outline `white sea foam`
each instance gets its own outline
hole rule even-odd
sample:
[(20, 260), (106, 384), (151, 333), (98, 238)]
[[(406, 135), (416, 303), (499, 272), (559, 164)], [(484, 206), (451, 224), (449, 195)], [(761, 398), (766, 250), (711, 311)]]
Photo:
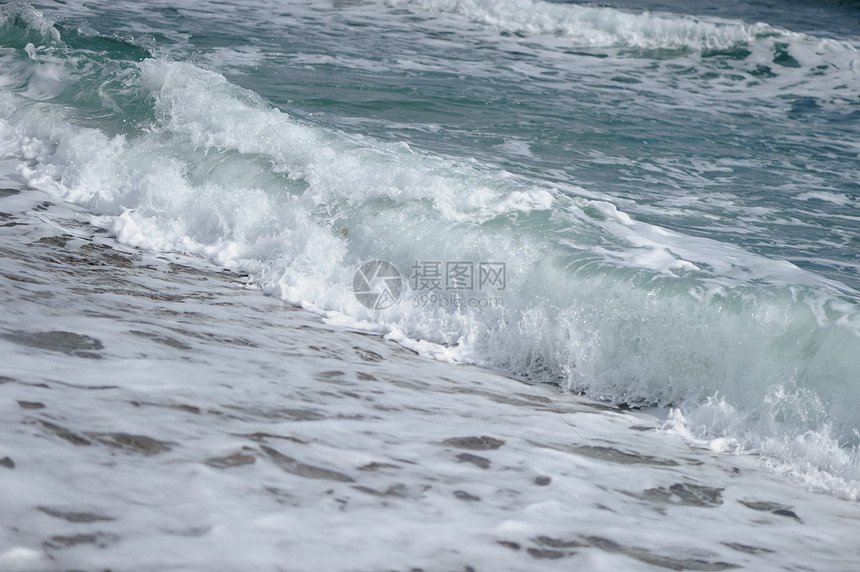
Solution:
[(808, 191), (795, 196), (796, 200), (808, 201), (812, 200), (816, 200), (828, 202), (838, 205), (846, 205), (851, 203), (852, 201), (846, 194), (823, 191)]
[(80, 207), (56, 202), (50, 194), (9, 185), (21, 194), (0, 197), (4, 221), (0, 278), (2, 373), (0, 380), (0, 509), (0, 568), (13, 572), (78, 569), (227, 570), (462, 570), (466, 568), (497, 570), (654, 570), (654, 562), (669, 568), (839, 569), (858, 557), (856, 506), (806, 491), (762, 469), (756, 457), (719, 455), (654, 430), (657, 420), (645, 411), (617, 411), (545, 385), (532, 386), (479, 368), (431, 362), (380, 338), (321, 323), (319, 316), (262, 296), (236, 273), (222, 272), (197, 257), (134, 251), (79, 220)]
[(612, 8), (546, 2), (538, 0), (503, 0), (494, 2), (482, 0), (422, 0), (418, 2), (390, 0), (392, 5), (431, 12), (444, 12), (460, 14), (473, 21), (504, 32), (532, 35), (560, 35), (576, 46), (614, 46), (656, 49), (689, 48), (698, 50), (731, 48), (764, 36), (780, 34), (774, 28), (762, 23), (749, 25), (735, 22), (704, 21), (690, 17), (656, 15), (648, 13), (637, 14)]
[[(248, 271), (268, 292), (345, 322), (374, 327), (407, 346), (438, 358), (500, 367), (611, 400), (668, 405), (719, 394), (740, 411), (752, 412), (776, 391), (799, 396), (806, 389), (828, 409), (823, 419), (800, 415), (784, 426), (742, 423), (724, 435), (714, 427), (703, 433), (785, 459), (785, 451), (760, 445), (768, 439), (819, 430), (826, 451), (858, 421), (857, 413), (839, 405), (860, 401), (854, 381), (858, 365), (858, 315), (851, 291), (782, 261), (769, 260), (716, 241), (689, 237), (637, 221), (609, 201), (578, 197), (574, 186), (562, 194), (546, 183), (526, 180), (488, 165), (442, 158), (401, 145), (347, 134), (290, 116), (216, 73), (166, 59), (148, 59), (131, 67), (123, 89), (143, 93), (155, 120), (142, 131), (116, 134), (80, 125), (68, 107), (33, 104), (27, 90), (0, 95), (0, 134), (6, 155), (21, 158), (20, 174), (32, 186), (83, 206), (124, 243), (148, 249), (200, 254), (223, 266)], [(391, 260), (406, 277), (415, 261), (505, 262), (508, 281), (498, 306), (476, 309), (420, 304), (411, 292), (383, 312), (366, 309), (351, 292), (356, 266), (369, 259)], [(15, 54), (5, 54), (0, 64), (16, 85), (28, 86), (30, 70)], [(839, 467), (838, 460), (824, 466), (848, 491), (857, 489), (853, 465)], [(59, 85), (75, 82), (75, 60), (71, 57), (56, 78)]]

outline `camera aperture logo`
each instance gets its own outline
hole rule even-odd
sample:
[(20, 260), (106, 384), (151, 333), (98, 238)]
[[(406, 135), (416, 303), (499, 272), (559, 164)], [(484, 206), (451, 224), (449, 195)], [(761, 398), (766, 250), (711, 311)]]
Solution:
[[(414, 294), (411, 302), (414, 307), (463, 308), (484, 308), (504, 306), (504, 299), (498, 296), (489, 296), (488, 292), (503, 292), (506, 288), (506, 268), (504, 262), (440, 261), (416, 261), (410, 268), (409, 284)], [(384, 310), (396, 304), (403, 294), (405, 280), (395, 265), (387, 261), (373, 260), (362, 264), (356, 271), (353, 280), (353, 291), (358, 301), (367, 308), (374, 310)]]
[(353, 279), (353, 291), (359, 302), (366, 307), (373, 310), (384, 310), (395, 304), (401, 296), (403, 288), (403, 280), (399, 271), (394, 265), (386, 261), (378, 260), (363, 263), (357, 270)]

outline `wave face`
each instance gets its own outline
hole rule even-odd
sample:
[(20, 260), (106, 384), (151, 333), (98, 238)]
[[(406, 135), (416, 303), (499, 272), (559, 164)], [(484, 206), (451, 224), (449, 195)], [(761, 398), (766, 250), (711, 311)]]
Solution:
[[(824, 217), (856, 246), (857, 194), (823, 185), (796, 193), (791, 203), (750, 208), (738, 198), (707, 194), (699, 180), (673, 194), (645, 196), (648, 186), (616, 193), (551, 173), (535, 144), (513, 136), (469, 155), (432, 149), (432, 128), (401, 138), (348, 130), (325, 114), (318, 120), (305, 107), (296, 112), (201, 65), (158, 54), (145, 42), (55, 23), (24, 3), (4, 7), (0, 20), (2, 82), (0, 136), (3, 156), (20, 160), (19, 172), (30, 185), (80, 206), (121, 242), (147, 249), (200, 254), (223, 266), (248, 272), (269, 293), (327, 314), (330, 319), (387, 333), (391, 339), (440, 359), (485, 365), (615, 402), (673, 408), (667, 426), (718, 450), (763, 452), (777, 468), (835, 494), (856, 498), (860, 487), (859, 436), (860, 313), (850, 260), (840, 266), (821, 254), (830, 272), (818, 272), (732, 239), (758, 226), (737, 213), (763, 208), (777, 226), (793, 205), (824, 205), (815, 216)], [(385, 19), (428, 12), (420, 26), (433, 27), (438, 18), (456, 19), (462, 33), (549, 36), (548, 42), (627, 49), (695, 50), (699, 59), (710, 50), (768, 51), (786, 41), (796, 62), (777, 83), (795, 82), (800, 93), (813, 88), (795, 80), (812, 69), (801, 54), (815, 43), (819, 60), (856, 61), (852, 47), (758, 25), (711, 23), (568, 5), (464, 1), (389, 3)], [(394, 303), (370, 309), (355, 288), (383, 292), (379, 279), (361, 283), (356, 272), (369, 260), (387, 261), (400, 272), (402, 289)], [(480, 282), (480, 269), (504, 269), (504, 283), (496, 273), (470, 288), (448, 289), (448, 262)], [(680, 188), (690, 171), (656, 161), (618, 167), (620, 173), (673, 173)], [(853, 71), (850, 63), (823, 77), (834, 84)], [(675, 217), (675, 226), (663, 224), (668, 210), (688, 208), (694, 214)], [(806, 243), (816, 220), (798, 225), (797, 243)], [(676, 54), (653, 62), (680, 65), (688, 55)], [(588, 161), (607, 169), (606, 154), (594, 153)], [(722, 234), (712, 231), (730, 219), (738, 225)], [(525, 166), (520, 173), (509, 167), (518, 156)], [(783, 256), (798, 245), (786, 238)], [(737, 65), (736, 53), (721, 61)], [(640, 53), (615, 58), (647, 58)]]

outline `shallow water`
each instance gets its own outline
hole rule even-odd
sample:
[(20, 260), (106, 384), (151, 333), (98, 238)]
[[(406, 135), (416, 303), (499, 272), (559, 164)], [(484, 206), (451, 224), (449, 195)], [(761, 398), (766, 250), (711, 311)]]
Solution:
[(3, 519), (0, 529), (0, 569), (14, 571), (88, 569), (219, 570), (522, 570), (527, 569), (668, 570), (850, 570), (860, 557), (855, 540), (860, 520), (856, 504), (808, 491), (767, 470), (755, 455), (726, 456), (657, 430), (664, 424), (659, 412), (624, 410), (470, 366), (448, 364), (418, 356), (378, 334), (329, 325), (320, 316), (265, 296), (242, 275), (213, 268), (197, 258), (149, 254), (118, 245), (108, 235), (80, 220), (80, 211), (35, 190), (0, 198), (3, 221), (2, 318), (3, 373), (0, 379), (0, 484)]

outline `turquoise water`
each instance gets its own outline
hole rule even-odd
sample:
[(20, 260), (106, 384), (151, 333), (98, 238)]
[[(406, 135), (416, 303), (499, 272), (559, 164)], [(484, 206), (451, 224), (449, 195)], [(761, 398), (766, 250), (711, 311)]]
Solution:
[[(616, 402), (670, 408), (690, 434), (730, 450), (753, 450), (794, 468), (812, 462), (853, 492), (856, 481), (860, 391), (860, 160), (860, 30), (849, 23), (860, 14), (852, 5), (805, 4), (801, 23), (796, 7), (774, 8), (755, 3), (688, 14), (683, 5), (630, 5), (613, 8), (561, 3), (463, 0), (260, 3), (249, 1), (228, 4), (198, 0), (186, 4), (114, 2), (12, 4), (3, 7), (0, 59), (3, 154), (21, 160), (20, 172), (34, 185), (82, 206), (122, 242), (143, 248), (189, 252), (250, 273), (271, 294), (376, 330), (440, 359), (478, 363)], [(392, 307), (369, 311), (352, 294), (354, 271), (364, 260), (389, 260), (406, 277), (417, 262), (502, 263), (508, 282), (483, 306), (432, 305), (410, 288)], [(473, 287), (471, 297), (487, 301), (488, 291)]]

